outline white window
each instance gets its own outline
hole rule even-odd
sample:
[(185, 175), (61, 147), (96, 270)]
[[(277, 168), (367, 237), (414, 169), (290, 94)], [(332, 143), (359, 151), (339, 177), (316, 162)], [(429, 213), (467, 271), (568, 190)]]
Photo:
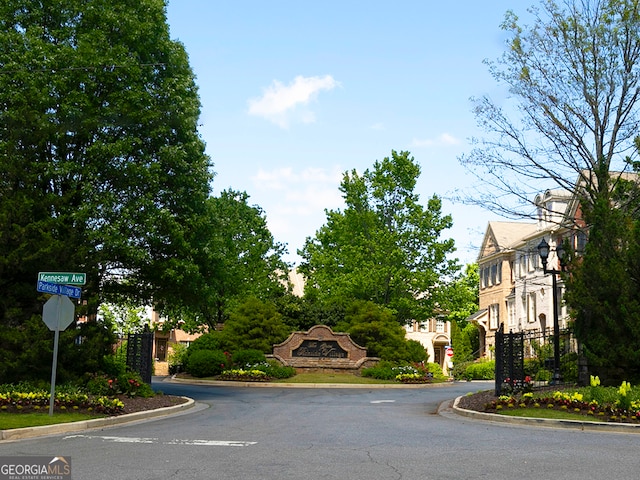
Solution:
[(442, 320), (438, 319), (436, 322), (436, 332), (440, 333), (444, 333), (445, 329), (445, 324), (444, 320)]
[(516, 327), (516, 316), (515, 299), (512, 298), (507, 300), (507, 306), (509, 322), (509, 326), (510, 330), (514, 330)]
[(499, 304), (492, 304), (489, 308), (489, 328), (492, 329), (497, 329), (499, 324)]
[(530, 324), (536, 321), (536, 292), (530, 293), (527, 297), (527, 319)]

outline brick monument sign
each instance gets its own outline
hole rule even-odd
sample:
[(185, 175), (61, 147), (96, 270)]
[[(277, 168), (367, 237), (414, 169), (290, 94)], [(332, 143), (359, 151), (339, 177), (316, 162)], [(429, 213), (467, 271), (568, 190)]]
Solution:
[(335, 371), (355, 370), (374, 365), (380, 359), (367, 357), (366, 349), (356, 344), (347, 333), (334, 333), (329, 326), (322, 325), (316, 325), (307, 332), (293, 332), (288, 339), (278, 345), (274, 345), (273, 356), (284, 365), (294, 367), (298, 371)]

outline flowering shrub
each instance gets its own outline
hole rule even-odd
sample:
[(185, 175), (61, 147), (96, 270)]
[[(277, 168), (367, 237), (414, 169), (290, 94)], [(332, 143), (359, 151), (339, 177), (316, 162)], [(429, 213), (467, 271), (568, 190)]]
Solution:
[(254, 369), (249, 370), (239, 369), (224, 370), (218, 378), (222, 380), (249, 381), (265, 381), (270, 379), (265, 372), (260, 370)]
[[(104, 396), (98, 396), (92, 397), (84, 393), (75, 393), (57, 392), (54, 401), (54, 406), (62, 410), (71, 409), (75, 410), (82, 409), (89, 411), (95, 411), (99, 413), (112, 414), (122, 413), (124, 405), (120, 400), (111, 398)], [(43, 390), (28, 392), (12, 391), (0, 393), (0, 411), (18, 411), (22, 412), (31, 411), (36, 411), (49, 407), (50, 393)]]
[(137, 397), (144, 397), (146, 398), (154, 396), (155, 394), (149, 385), (143, 382), (140, 376), (136, 373), (128, 372), (115, 377), (104, 375), (97, 375), (91, 378), (87, 383), (86, 388), (89, 393), (95, 395), (114, 396), (124, 394), (130, 398)]
[(419, 364), (412, 366), (406, 366), (394, 367), (392, 370), (396, 373), (395, 380), (405, 383), (427, 383), (433, 381), (433, 375), (428, 368), (421, 364)]
[[(627, 382), (623, 382), (618, 389), (601, 387), (597, 377), (592, 377), (590, 386), (582, 389), (570, 391), (556, 391), (549, 395), (537, 395), (532, 392), (520, 394), (509, 394), (501, 396), (496, 400), (485, 405), (485, 411), (499, 411), (506, 407), (511, 408), (518, 406), (522, 408), (538, 408), (542, 406), (548, 409), (556, 409), (568, 411), (607, 421), (640, 422), (640, 388), (634, 388)], [(603, 401), (606, 397), (609, 401)]]

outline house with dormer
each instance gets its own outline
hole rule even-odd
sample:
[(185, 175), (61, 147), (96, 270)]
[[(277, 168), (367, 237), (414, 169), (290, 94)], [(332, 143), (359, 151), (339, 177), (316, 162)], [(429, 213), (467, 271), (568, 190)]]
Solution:
[[(468, 319), (478, 326), (480, 334), (480, 351), (482, 356), (492, 358), (496, 331), (504, 323), (504, 330), (517, 332), (530, 330), (549, 331), (553, 326), (552, 277), (543, 273), (538, 247), (543, 238), (550, 246), (551, 253), (549, 261), (552, 268), (557, 262), (555, 255), (556, 246), (568, 235), (572, 235), (573, 231), (567, 228), (565, 221), (569, 207), (575, 205), (572, 201), (575, 195), (566, 190), (548, 190), (536, 196), (535, 203), (537, 209), (535, 222), (489, 222), (478, 258), (480, 280), (479, 291), (479, 311)], [(567, 310), (559, 304), (561, 323), (561, 328), (567, 325)], [(561, 280), (557, 288), (563, 289)]]

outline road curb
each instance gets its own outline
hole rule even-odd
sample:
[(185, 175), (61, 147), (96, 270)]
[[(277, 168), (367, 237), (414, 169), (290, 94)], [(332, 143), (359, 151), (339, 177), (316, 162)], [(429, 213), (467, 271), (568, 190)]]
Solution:
[(7, 430), (0, 430), (0, 441), (11, 440), (17, 440), (41, 436), (75, 432), (98, 428), (107, 428), (113, 426), (175, 414), (189, 409), (197, 405), (193, 399), (186, 397), (180, 397), (187, 399), (187, 402), (177, 405), (123, 415), (89, 420), (51, 425), (32, 427), (19, 428)]
[(480, 420), (515, 425), (520, 425), (534, 427), (557, 428), (573, 429), (577, 430), (614, 433), (632, 433), (636, 434), (640, 433), (640, 424), (613, 423), (597, 422), (591, 422), (576, 420), (561, 420), (538, 418), (513, 417), (464, 409), (458, 406), (459, 401), (463, 397), (459, 397), (454, 400), (452, 407), (453, 412), (464, 417)]
[(452, 382), (434, 383), (408, 384), (367, 384), (313, 383), (281, 383), (259, 382), (224, 381), (216, 380), (185, 379), (174, 377), (167, 377), (161, 382), (197, 385), (224, 386), (233, 387), (277, 388), (305, 388), (309, 389), (330, 388), (357, 389), (406, 389), (437, 388), (451, 386)]

